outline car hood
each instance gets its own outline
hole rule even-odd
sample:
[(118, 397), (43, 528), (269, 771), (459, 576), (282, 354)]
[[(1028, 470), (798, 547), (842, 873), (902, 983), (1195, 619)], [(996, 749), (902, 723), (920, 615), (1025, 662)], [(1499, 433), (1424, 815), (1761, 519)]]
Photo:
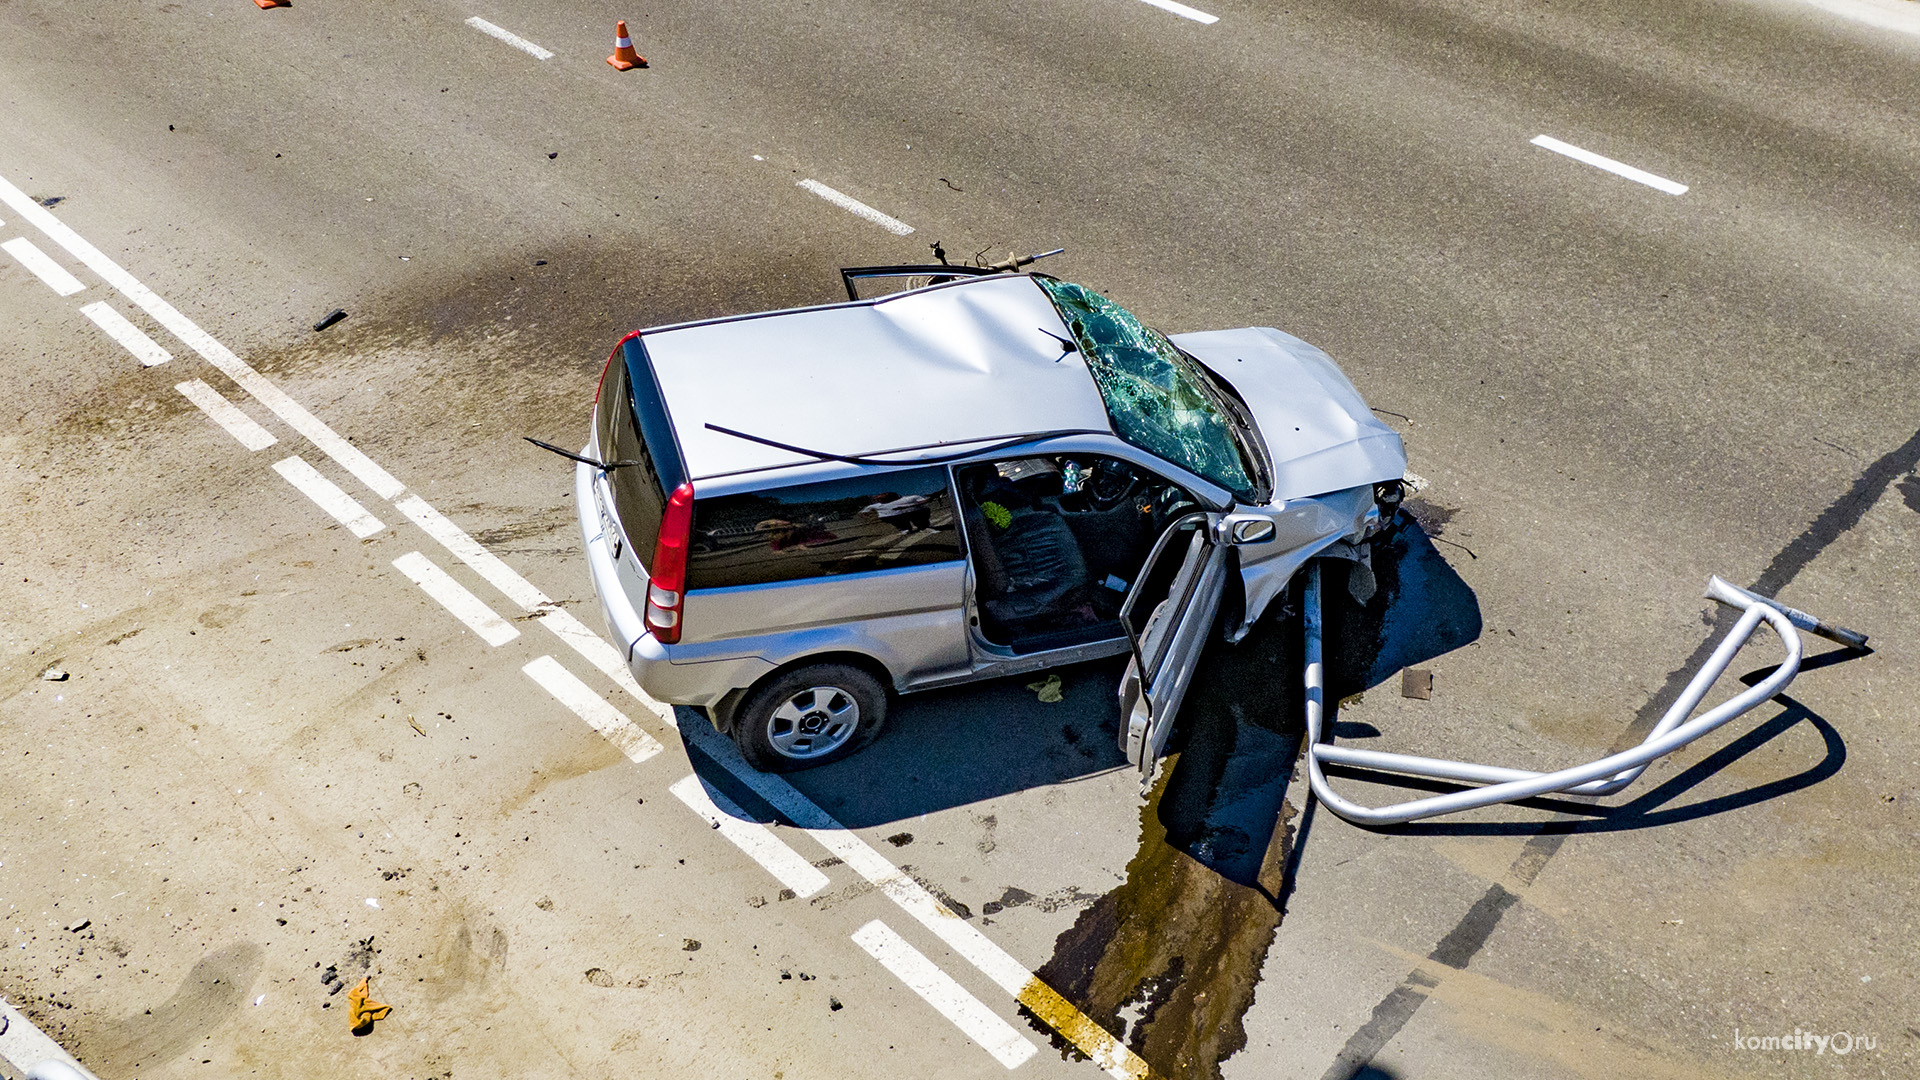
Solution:
[(1401, 478), (1407, 463), (1399, 435), (1375, 417), (1349, 380), (1323, 351), (1296, 337), (1272, 328), (1246, 328), (1175, 335), (1172, 340), (1233, 386), (1248, 406), (1272, 459), (1274, 503)]

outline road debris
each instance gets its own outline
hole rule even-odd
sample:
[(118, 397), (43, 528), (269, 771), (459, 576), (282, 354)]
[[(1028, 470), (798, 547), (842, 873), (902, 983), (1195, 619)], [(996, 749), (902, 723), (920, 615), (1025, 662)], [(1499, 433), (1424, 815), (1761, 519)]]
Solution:
[(425, 738), (427, 734), (411, 713), (407, 718), (408, 724), (421, 736)]
[(839, 1011), (844, 1007), (837, 997), (829, 996), (829, 1007), (830, 1011)]
[(1404, 698), (1419, 700), (1431, 700), (1433, 680), (1431, 671), (1427, 669), (1407, 668), (1402, 671), (1401, 693)]
[(66, 930), (71, 933), (77, 933), (88, 928), (91, 924), (91, 920), (84, 918), (76, 922), (67, 926)]
[(347, 317), (347, 313), (342, 309), (337, 308), (324, 315), (313, 327), (314, 332), (321, 332), (343, 320)]
[(62, 682), (68, 680), (70, 676), (68, 672), (62, 669), (55, 667), (50, 667), (43, 672), (41, 677), (44, 681), (55, 682)]
[(371, 1033), (374, 1022), (386, 1018), (392, 1009), (390, 1005), (374, 1001), (370, 997), (370, 976), (366, 976), (348, 992), (350, 1031), (358, 1037)]
[(1038, 700), (1043, 703), (1060, 703), (1063, 699), (1063, 685), (1059, 674), (1050, 674), (1043, 680), (1027, 684), (1028, 689), (1036, 692)]

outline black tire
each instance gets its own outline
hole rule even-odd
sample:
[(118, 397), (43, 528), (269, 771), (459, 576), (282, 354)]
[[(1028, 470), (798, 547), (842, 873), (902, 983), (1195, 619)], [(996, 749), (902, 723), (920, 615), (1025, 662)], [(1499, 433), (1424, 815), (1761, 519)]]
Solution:
[(887, 696), (882, 684), (866, 671), (852, 665), (825, 663), (802, 666), (778, 675), (749, 693), (736, 713), (731, 735), (748, 762), (763, 772), (788, 772), (811, 768), (842, 759), (869, 744), (879, 733), (886, 718)]

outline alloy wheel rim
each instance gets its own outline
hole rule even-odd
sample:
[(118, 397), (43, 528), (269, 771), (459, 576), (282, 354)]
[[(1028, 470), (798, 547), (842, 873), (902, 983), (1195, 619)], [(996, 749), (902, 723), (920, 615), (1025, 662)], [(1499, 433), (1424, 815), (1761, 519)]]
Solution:
[(767, 726), (768, 741), (776, 752), (794, 760), (809, 760), (825, 756), (843, 747), (858, 730), (860, 715), (859, 704), (850, 692), (835, 686), (816, 686), (803, 689), (793, 694), (770, 716)]

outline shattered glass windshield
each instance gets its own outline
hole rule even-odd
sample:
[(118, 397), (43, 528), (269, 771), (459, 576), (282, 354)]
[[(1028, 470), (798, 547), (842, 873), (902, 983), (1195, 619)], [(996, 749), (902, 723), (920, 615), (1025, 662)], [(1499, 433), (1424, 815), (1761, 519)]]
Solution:
[(1126, 309), (1088, 288), (1036, 274), (1033, 279), (1048, 293), (1086, 361), (1117, 434), (1126, 441), (1175, 463), (1245, 498), (1254, 486), (1229, 417), (1206, 388), (1204, 375), (1192, 369), (1194, 362), (1157, 331), (1144, 325)]

